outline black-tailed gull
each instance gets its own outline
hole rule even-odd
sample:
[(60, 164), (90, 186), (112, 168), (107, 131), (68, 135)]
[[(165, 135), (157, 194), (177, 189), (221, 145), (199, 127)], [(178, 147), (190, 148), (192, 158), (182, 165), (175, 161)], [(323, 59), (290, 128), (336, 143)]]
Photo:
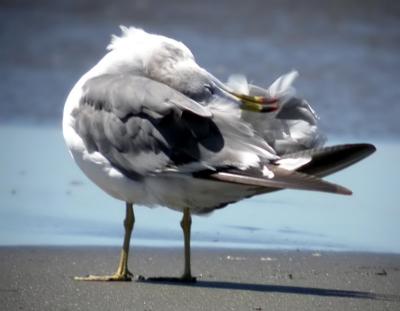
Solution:
[(224, 84), (196, 63), (191, 51), (182, 43), (163, 36), (150, 34), (140, 29), (122, 27), (121, 37), (114, 36), (105, 56), (75, 84), (66, 101), (63, 119), (63, 131), (66, 143), (73, 158), (84, 173), (97, 185), (112, 197), (126, 202), (125, 236), (118, 270), (114, 275), (78, 277), (79, 280), (130, 280), (132, 275), (127, 266), (130, 238), (134, 222), (133, 204), (152, 206), (163, 206), (183, 212), (182, 226), (184, 235), (185, 263), (181, 281), (194, 281), (190, 267), (190, 240), (191, 214), (205, 214), (239, 200), (279, 189), (301, 189), (346, 194), (352, 193), (343, 187), (324, 181), (320, 178), (352, 164), (372, 153), (376, 149), (370, 144), (358, 144), (323, 147), (324, 137), (318, 130), (316, 114), (305, 100), (296, 97), (292, 84), (298, 73), (294, 71), (280, 77), (267, 89), (249, 84), (243, 76), (234, 75)]

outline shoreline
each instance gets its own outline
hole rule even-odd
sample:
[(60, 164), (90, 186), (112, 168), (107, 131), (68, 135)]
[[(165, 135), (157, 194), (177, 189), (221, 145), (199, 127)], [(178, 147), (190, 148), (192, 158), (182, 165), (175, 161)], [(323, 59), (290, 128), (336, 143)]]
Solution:
[[(275, 248), (271, 247), (242, 247), (241, 244), (218, 244), (212, 245), (211, 243), (202, 245), (196, 244), (192, 241), (191, 246), (192, 251), (218, 252), (231, 252), (254, 253), (258, 254), (267, 253), (280, 253), (319, 254), (335, 255), (346, 254), (363, 256), (361, 255), (371, 256), (375, 255), (380, 256), (392, 256), (399, 257), (399, 265), (400, 263), (400, 253), (396, 252), (367, 250), (361, 250), (318, 248), (291, 248), (279, 247)], [(120, 251), (121, 246), (116, 244), (79, 244), (75, 245), (71, 244), (58, 244), (41, 244), (0, 244), (0, 252), (7, 249), (14, 250), (18, 249), (53, 250), (62, 250), (69, 249), (102, 250), (107, 249)], [(172, 251), (183, 251), (183, 241), (173, 241), (174, 243), (163, 245), (158, 244), (152, 245), (147, 244), (131, 245), (130, 250), (134, 252), (137, 250), (148, 250), (161, 251), (165, 250)], [(133, 244), (135, 244), (135, 240), (133, 240)]]
[[(397, 310), (400, 306), (400, 254), (359, 253), (355, 252), (217, 249), (192, 248), (192, 271), (198, 278), (198, 282), (193, 284), (185, 284), (165, 282), (134, 281), (121, 283), (79, 282), (72, 280), (75, 275), (112, 273), (117, 264), (120, 247), (80, 246), (75, 247), (65, 246), (6, 246), (0, 248), (0, 304), (7, 310), (175, 310), (278, 310), (282, 309), (311, 310), (376, 310), (380, 309)], [(179, 248), (132, 247), (129, 262), (130, 270), (136, 275), (152, 277), (178, 276), (183, 268), (183, 250)]]

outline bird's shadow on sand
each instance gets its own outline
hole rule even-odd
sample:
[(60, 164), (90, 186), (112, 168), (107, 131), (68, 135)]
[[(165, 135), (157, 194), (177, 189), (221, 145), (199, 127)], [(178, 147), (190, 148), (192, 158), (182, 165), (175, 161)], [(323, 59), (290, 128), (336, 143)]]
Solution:
[(327, 297), (349, 298), (394, 301), (400, 301), (400, 296), (379, 294), (369, 292), (348, 290), (310, 287), (297, 286), (265, 284), (243, 283), (223, 281), (201, 280), (197, 280), (197, 282), (189, 283), (183, 282), (176, 280), (160, 277), (162, 278), (150, 278), (137, 280), (137, 282), (148, 284), (158, 284), (180, 286), (188, 286), (196, 288), (206, 288), (230, 290), (250, 291), (257, 292), (291, 294), (316, 296)]

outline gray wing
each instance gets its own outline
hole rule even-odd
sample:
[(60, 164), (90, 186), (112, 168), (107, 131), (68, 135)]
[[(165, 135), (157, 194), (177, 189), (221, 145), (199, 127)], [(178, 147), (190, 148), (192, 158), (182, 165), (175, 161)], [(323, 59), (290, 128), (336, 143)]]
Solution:
[(163, 84), (144, 77), (126, 74), (120, 75), (103, 75), (87, 81), (83, 87), (83, 94), (78, 108), (74, 110), (73, 114), (76, 120), (76, 130), (83, 140), (89, 152), (98, 151), (108, 159), (112, 165), (131, 178), (138, 178), (142, 175), (193, 162), (204, 160), (205, 154), (212, 154), (221, 150), (224, 144), (222, 135), (212, 120), (210, 110), (182, 94)]

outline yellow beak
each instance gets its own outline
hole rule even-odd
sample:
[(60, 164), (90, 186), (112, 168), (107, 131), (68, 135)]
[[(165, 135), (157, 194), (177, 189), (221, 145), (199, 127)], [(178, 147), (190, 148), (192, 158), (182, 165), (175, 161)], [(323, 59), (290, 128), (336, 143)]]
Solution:
[(262, 96), (252, 96), (244, 94), (236, 93), (237, 92), (229, 92), (229, 93), (237, 98), (241, 101), (242, 105), (241, 109), (250, 111), (259, 112), (265, 112), (263, 113), (276, 111), (278, 108), (278, 100), (275, 98), (269, 98)]

